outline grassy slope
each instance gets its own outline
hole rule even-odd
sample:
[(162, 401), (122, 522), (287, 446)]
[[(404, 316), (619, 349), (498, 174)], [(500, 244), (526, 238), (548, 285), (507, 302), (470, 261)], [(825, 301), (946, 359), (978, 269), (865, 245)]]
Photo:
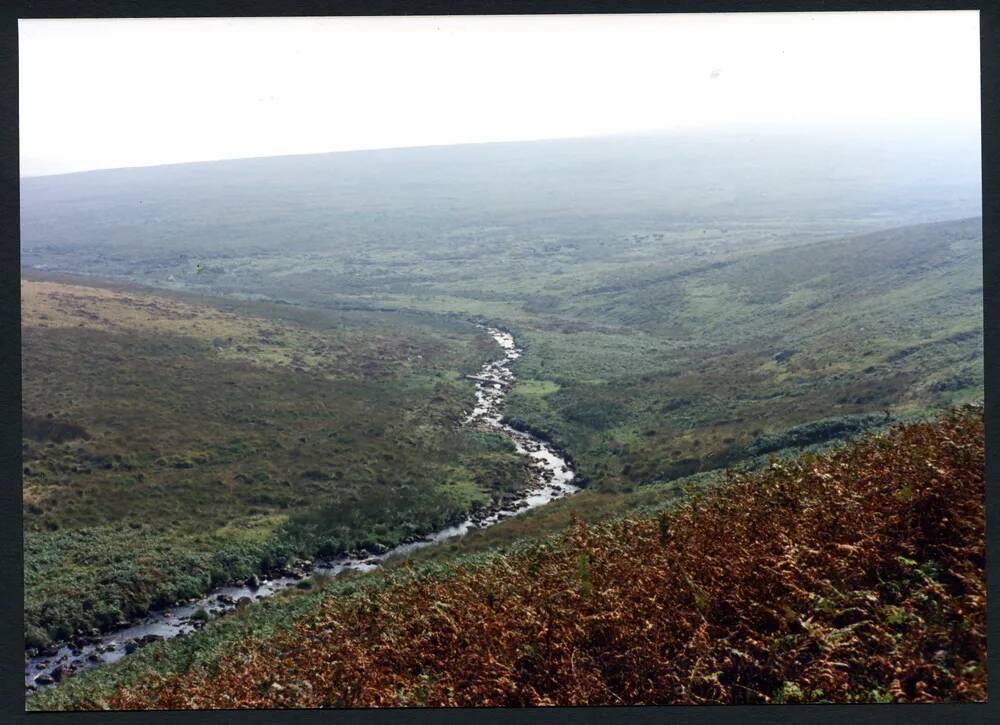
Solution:
[[(216, 301), (225, 309), (209, 315), (181, 307), (119, 304), (90, 291), (70, 298), (49, 295), (45, 312), (26, 297), (26, 413), (44, 428), (44, 415), (100, 433), (100, 437), (48, 446), (27, 440), (25, 500), (29, 533), (29, 633), (34, 642), (82, 624), (99, 625), (161, 599), (187, 595), (232, 572), (249, 572), (289, 549), (344, 548), (371, 540), (390, 541), (466, 508), (487, 488), (508, 485), (520, 470), (499, 443), (446, 433), (471, 392), (456, 376), (488, 355), (481, 339), (470, 349), (461, 323), (439, 315), (322, 312), (264, 302)], [(910, 414), (982, 397), (981, 223), (979, 219), (913, 227), (798, 246), (739, 249), (707, 256), (695, 245), (660, 265), (583, 267), (560, 301), (534, 311), (530, 294), (510, 292), (517, 304), (476, 301), (455, 289), (448, 304), (411, 295), (367, 296), (364, 304), (456, 309), (510, 322), (527, 348), (507, 413), (565, 446), (596, 490), (627, 495), (635, 485), (676, 478), (744, 458), (763, 438), (782, 439), (790, 428), (813, 422), (810, 442), (841, 435), (846, 415), (884, 410)], [(95, 580), (100, 565), (115, 570), (110, 587), (129, 596), (64, 598), (65, 586)], [(510, 528), (550, 530), (547, 520), (574, 508), (607, 511), (611, 501), (595, 493)], [(118, 539), (156, 552), (140, 567), (121, 558)], [(84, 562), (95, 549), (102, 555), (53, 579), (48, 572), (67, 557)], [(194, 564), (186, 552), (221, 549), (226, 552), (213, 562)], [(169, 560), (168, 588), (147, 573)], [(448, 451), (466, 451), (455, 468), (446, 461)], [(451, 482), (449, 486), (406, 485), (433, 479)], [(198, 420), (198, 435), (175, 421)]]
[(938, 407), (982, 395), (981, 222), (977, 219), (913, 226), (917, 222), (975, 216), (980, 208), (978, 134), (956, 129), (889, 129), (661, 134), (378, 151), (176, 165), (25, 179), (22, 187), (22, 264), (124, 277), (152, 285), (222, 295), (261, 296), (323, 306), (400, 308), (486, 317), (514, 327), (527, 350), (508, 412), (534, 427), (549, 432), (574, 455), (584, 475), (609, 488), (672, 478), (736, 459), (755, 438), (817, 419), (861, 412)]
[(491, 342), (466, 323), (422, 316), (308, 312), (285, 306), (242, 304), (243, 315), (198, 300), (143, 291), (26, 280), (23, 285), (24, 477), (26, 567), (26, 634), (31, 645), (71, 635), (75, 630), (106, 626), (156, 605), (195, 595), (215, 583), (254, 572), (289, 556), (344, 550), (374, 542), (388, 543), (441, 525), (502, 488), (520, 483), (527, 473), (502, 439), (459, 430), (455, 424), (472, 403), (472, 387), (460, 377), (496, 354)]
[[(458, 265), (455, 258), (404, 261), (388, 269), (394, 282), (366, 274), (382, 257), (377, 249), (369, 253), (370, 263), (349, 268), (357, 293), (341, 297), (371, 304), (480, 315), (512, 326), (527, 352), (515, 367), (520, 379), (509, 399), (507, 414), (562, 443), (594, 485), (613, 488), (674, 478), (742, 458), (756, 439), (821, 419), (884, 411), (904, 414), (972, 400), (982, 396), (982, 232), (979, 218), (887, 229), (858, 236), (833, 234), (834, 220), (818, 241), (807, 229), (762, 223), (682, 228), (605, 237), (514, 240), (472, 264)], [(307, 278), (314, 283), (334, 272), (320, 269)]]
[(760, 252), (731, 253), (709, 262), (659, 265), (612, 283), (596, 283), (567, 295), (545, 313), (517, 321), (528, 351), (517, 370), (522, 380), (510, 396), (509, 414), (552, 434), (576, 455), (584, 474), (610, 485), (670, 478), (740, 458), (754, 439), (817, 419), (890, 409), (901, 414), (982, 397), (982, 278), (981, 219), (911, 227)]
[[(982, 395), (982, 272), (980, 218), (890, 229), (859, 236), (844, 235), (857, 226), (843, 209), (814, 223), (769, 220), (668, 224), (627, 233), (574, 231), (522, 237), (510, 232), (485, 242), (473, 233), (403, 244), (390, 237), (364, 246), (343, 244), (327, 252), (275, 256), (247, 250), (213, 258), (168, 259), (172, 279), (141, 273), (135, 264), (127, 274), (163, 284), (220, 293), (252, 289), (266, 295), (321, 305), (400, 308), (485, 317), (512, 326), (527, 352), (516, 368), (520, 379), (510, 398), (508, 414), (557, 439), (573, 455), (586, 477), (612, 487), (669, 479), (738, 459), (757, 437), (823, 418), (892, 409), (901, 412), (959, 403)], [(107, 261), (105, 252), (71, 249), (71, 257)]]
[(21, 181), (23, 263), (94, 273), (141, 275), (146, 281), (193, 278), (195, 262), (205, 262), (196, 282), (258, 292), (251, 279), (267, 282), (268, 272), (278, 266), (301, 275), (299, 287), (310, 271), (333, 292), (364, 292), (438, 280), (438, 262), (450, 262), (449, 282), (500, 255), (513, 275), (529, 274), (540, 256), (570, 266), (580, 253), (593, 260), (641, 256), (645, 243), (634, 244), (633, 234), (659, 233), (713, 246), (780, 239), (791, 230), (808, 235), (976, 215), (981, 203), (979, 131), (976, 127), (927, 130), (888, 128), (853, 134), (843, 128), (656, 134), (382, 150), (195, 163), (28, 178)]
[(79, 677), (73, 694), (54, 692), (32, 698), (31, 707), (224, 707), (800, 702), (984, 700), (985, 696), (985, 637), (983, 439), (981, 411), (968, 409), (933, 423), (916, 423), (827, 454), (807, 456), (732, 480), (656, 518), (635, 517), (600, 526), (577, 525), (550, 541), (453, 568), (408, 572), (395, 584), (292, 598), (296, 615), (281, 619), (282, 627), (231, 643), (194, 667), (178, 666), (177, 643), (165, 643), (143, 654), (146, 662), (122, 666), (117, 682), (129, 687), (115, 693), (113, 670)]
[[(153, 314), (116, 333), (38, 329), (26, 336), (43, 354), (32, 425), (59, 437), (73, 432), (64, 410), (97, 415), (110, 378), (124, 393), (115, 412), (138, 440), (145, 427), (127, 404), (136, 396), (160, 419), (140, 483), (113, 435), (59, 445), (55, 454), (27, 444), (45, 462), (26, 477), (32, 559), (42, 562), (38, 583), (71, 551), (73, 587), (116, 559), (103, 542), (130, 541), (141, 549), (163, 540), (156, 568), (178, 551), (201, 551), (234, 541), (222, 569), (246, 571), (262, 563), (262, 547), (305, 540), (337, 546), (406, 532), (407, 517), (378, 522), (368, 517), (387, 503), (374, 494), (379, 475), (404, 494), (396, 469), (456, 482), (395, 501), (432, 518), (517, 474), (517, 466), (495, 441), (450, 438), (441, 431), (469, 389), (453, 377), (486, 354), (444, 334), (458, 321), (426, 315), (350, 313), (349, 308), (387, 308), (481, 316), (512, 326), (526, 350), (507, 412), (566, 447), (592, 485), (585, 493), (422, 556), (442, 559), (561, 529), (574, 511), (591, 521), (672, 499), (684, 488), (670, 479), (737, 460), (768, 440), (778, 447), (840, 436), (862, 412), (917, 414), (982, 396), (981, 222), (977, 219), (889, 230), (900, 223), (973, 215), (979, 205), (977, 155), (948, 152), (929, 165), (923, 146), (877, 145), (833, 176), (826, 145), (807, 163), (798, 143), (677, 144), (676, 140), (612, 139), (603, 141), (412, 151), (192, 165), (28, 180), (22, 192), (23, 262), (56, 270), (108, 274), (161, 287), (220, 295), (211, 305), (284, 330), (261, 343), (260, 322), (216, 345), (217, 332), (156, 328), (165, 345), (149, 339)], [(203, 424), (227, 444), (207, 458), (200, 442), (176, 434), (178, 417)], [(139, 590), (140, 609), (148, 600), (148, 563), (135, 571), (118, 558), (116, 591)], [(156, 526), (126, 530), (127, 509), (148, 503)], [(198, 506), (192, 527), (184, 500), (202, 500), (219, 493), (221, 518)], [(342, 310), (328, 313), (251, 301), (259, 296)], [(90, 381), (67, 395), (61, 370), (81, 370)], [(352, 480), (322, 477), (331, 451)], [(96, 370), (87, 366), (98, 339), (111, 351)], [(322, 335), (322, 354), (311, 352), (314, 340), (289, 331), (300, 326)], [(205, 381), (231, 380), (245, 387), (238, 398)], [(166, 356), (165, 391), (146, 380)], [(399, 419), (379, 413), (403, 402), (418, 415)], [(448, 450), (468, 451), (454, 471), (440, 457)], [(323, 378), (325, 410), (305, 391)], [(362, 405), (375, 407), (374, 425), (357, 425)], [(367, 346), (372, 324), (390, 344)], [(318, 369), (335, 352), (344, 370)], [(309, 530), (319, 521), (336, 521), (340, 530)], [(192, 581), (201, 586), (216, 564), (211, 561)], [(104, 519), (102, 496), (122, 515)], [(413, 341), (404, 329), (415, 323), (424, 331)], [(141, 354), (131, 375), (133, 337)], [(93, 540), (66, 533), (82, 526)], [(46, 583), (55, 599), (68, 589)], [(306, 500), (333, 502), (321, 512)], [(266, 395), (261, 407), (245, 391)], [(264, 449), (277, 436), (281, 452)], [(471, 470), (486, 472), (469, 486)], [(55, 410), (56, 427), (42, 416)]]

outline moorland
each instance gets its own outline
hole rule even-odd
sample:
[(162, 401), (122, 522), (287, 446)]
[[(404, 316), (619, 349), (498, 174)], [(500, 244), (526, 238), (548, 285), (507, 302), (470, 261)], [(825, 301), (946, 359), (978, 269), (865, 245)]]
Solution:
[[(585, 491), (448, 544), (421, 551), (409, 565), (436, 575), (563, 535), (574, 519), (599, 522), (680, 505), (725, 485), (725, 471), (824, 445), (983, 399), (982, 242), (977, 154), (960, 134), (641, 136), (332, 154), (114, 170), (22, 180), (22, 216), (26, 639), (41, 647), (300, 558), (389, 545), (443, 525), (520, 487), (529, 473), (506, 439), (460, 426), (474, 399), (468, 375), (498, 352), (474, 322), (504, 326), (524, 349), (505, 408), (508, 422), (553, 441), (571, 457)], [(71, 707), (97, 690), (140, 679), (144, 667), (175, 674), (322, 605), (344, 589), (387, 586), (393, 574), (374, 574), (265, 601), (190, 638), (134, 655), (36, 697), (36, 706)]]
[(22, 286), (24, 391), (25, 628), (29, 646), (44, 646), (94, 628), (105, 629), (144, 612), (199, 594), (215, 585), (285, 564), (290, 558), (392, 544), (450, 522), (521, 482), (528, 473), (507, 440), (457, 428), (458, 414), (473, 397), (461, 374), (474, 371), (490, 353), (486, 340), (450, 320), (417, 315), (366, 316), (360, 327), (351, 314), (307, 313), (259, 305), (266, 317), (233, 313), (184, 300), (127, 290), (25, 280)]
[(823, 454), (807, 453), (752, 473), (728, 473), (724, 484), (692, 495), (653, 514), (631, 515), (589, 525), (577, 519), (556, 535), (501, 551), (453, 559), (447, 566), (409, 565), (380, 576), (321, 583), (215, 621), (198, 636), (157, 643), (105, 671), (88, 672), (34, 698), (34, 708), (133, 709), (670, 704), (866, 703), (986, 700), (985, 567), (982, 409), (971, 406), (931, 422), (910, 423)]

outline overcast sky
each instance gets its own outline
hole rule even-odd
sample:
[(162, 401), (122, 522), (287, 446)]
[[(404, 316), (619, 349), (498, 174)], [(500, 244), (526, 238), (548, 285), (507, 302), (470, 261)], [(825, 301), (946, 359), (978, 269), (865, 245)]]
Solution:
[(969, 123), (979, 128), (979, 45), (977, 12), (939, 12), (367, 18), (77, 20), (25, 20), (19, 21), (21, 173), (25, 175), (202, 160), (373, 148), (563, 137), (710, 126), (843, 124), (848, 125)]

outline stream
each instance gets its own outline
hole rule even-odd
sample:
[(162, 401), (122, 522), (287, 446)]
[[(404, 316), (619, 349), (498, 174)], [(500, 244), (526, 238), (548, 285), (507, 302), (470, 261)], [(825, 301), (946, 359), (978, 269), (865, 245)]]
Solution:
[(522, 355), (511, 333), (499, 329), (476, 325), (491, 336), (504, 352), (503, 357), (485, 364), (476, 376), (466, 376), (475, 381), (476, 403), (463, 425), (501, 433), (513, 443), (518, 453), (527, 458), (533, 473), (533, 485), (516, 493), (513, 498), (480, 509), (461, 522), (377, 553), (358, 552), (325, 561), (305, 562), (271, 576), (250, 578), (242, 583), (218, 587), (205, 596), (174, 607), (151, 612), (141, 620), (107, 633), (99, 633), (45, 649), (25, 660), (25, 687), (31, 691), (48, 687), (75, 673), (118, 660), (140, 647), (153, 641), (186, 635), (202, 627), (205, 621), (191, 618), (200, 609), (213, 618), (296, 585), (310, 573), (332, 577), (346, 570), (370, 571), (390, 557), (404, 556), (418, 549), (464, 535), (471, 530), (491, 526), (502, 520), (580, 490), (572, 483), (575, 475), (569, 462), (545, 441), (502, 423), (502, 406), (507, 393), (516, 379), (509, 366)]

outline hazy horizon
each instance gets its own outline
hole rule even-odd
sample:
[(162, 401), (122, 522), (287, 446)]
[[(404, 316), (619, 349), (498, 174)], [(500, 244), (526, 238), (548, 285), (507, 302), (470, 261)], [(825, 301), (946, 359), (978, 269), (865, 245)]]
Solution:
[(217, 163), (373, 152), (381, 152), (519, 144), (542, 144), (548, 142), (628, 139), (673, 139), (687, 137), (718, 138), (741, 136), (807, 138), (847, 141), (853, 139), (872, 140), (891, 136), (897, 138), (902, 133), (908, 134), (912, 139), (957, 140), (961, 138), (976, 144), (980, 142), (979, 124), (955, 122), (922, 127), (901, 124), (836, 127), (820, 124), (805, 126), (734, 127), (730, 126), (667, 130), (658, 129), (575, 136), (556, 136), (542, 138), (375, 147), (329, 151), (314, 151), (203, 159), (82, 169), (70, 171), (41, 171), (34, 173), (20, 172), (20, 178), (25, 179), (96, 172), (154, 168), (164, 166)]
[(539, 16), (29, 20), (19, 21), (21, 176), (26, 178), (91, 170), (352, 151), (669, 133), (808, 132), (920, 127), (979, 132), (978, 13), (971, 11), (887, 11), (854, 13), (790, 13)]

